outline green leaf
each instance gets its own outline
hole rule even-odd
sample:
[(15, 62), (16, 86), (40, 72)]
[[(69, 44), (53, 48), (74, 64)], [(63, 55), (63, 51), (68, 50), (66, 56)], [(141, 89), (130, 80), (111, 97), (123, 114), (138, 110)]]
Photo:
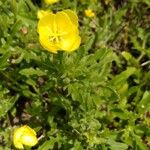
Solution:
[(144, 4), (145, 2), (150, 8), (150, 1), (148, 0), (143, 0)]
[(3, 99), (5, 98), (0, 98), (0, 117), (4, 117), (2, 116), (6, 115), (7, 112), (13, 107), (19, 96), (20, 95), (16, 95), (16, 96), (9, 98)]
[(22, 75), (26, 76), (27, 77), (35, 75), (39, 76), (43, 76), (47, 74), (43, 71), (41, 71), (38, 67), (37, 69), (31, 68), (24, 68), (26, 69), (22, 69), (19, 73)]
[(149, 150), (149, 148), (143, 143), (141, 138), (137, 136), (135, 136), (136, 145), (136, 149), (143, 150)]
[(54, 146), (54, 145), (57, 140), (56, 138), (51, 137), (51, 139), (50, 140), (43, 143), (38, 149), (39, 150), (52, 150)]
[(8, 65), (8, 60), (11, 55), (11, 54), (8, 50), (7, 52), (3, 54), (0, 58), (0, 70), (2, 70), (6, 69), (6, 68)]
[(128, 67), (127, 69), (120, 74), (115, 76), (112, 80), (113, 81), (111, 81), (113, 85), (117, 85), (116, 86), (121, 84), (125, 82), (126, 82), (126, 81), (129, 77), (135, 73), (136, 69), (137, 68), (132, 67)]
[(103, 92), (100, 93), (107, 99), (111, 101), (114, 101), (119, 99), (120, 98), (119, 95), (116, 90), (109, 86), (104, 86), (100, 85), (100, 87), (101, 87)]
[(124, 143), (114, 141), (114, 140), (109, 139), (107, 142), (107, 144), (109, 144), (110, 149), (113, 150), (127, 150), (128, 149), (128, 145)]
[(123, 119), (128, 119), (129, 118), (128, 113), (129, 112), (124, 112), (123, 110), (118, 108), (115, 108), (110, 110), (115, 116), (120, 118)]
[(84, 46), (84, 47), (87, 52), (90, 48), (91, 49), (92, 46), (95, 40), (95, 35), (94, 34), (90, 36), (87, 42)]
[(80, 142), (76, 140), (74, 144), (74, 147), (69, 150), (79, 150), (83, 149), (81, 142)]
[(138, 104), (137, 106), (140, 112), (141, 113), (147, 110), (150, 110), (150, 91), (145, 91), (141, 100)]
[(126, 60), (129, 64), (130, 66), (132, 64), (137, 66), (138, 64), (137, 60), (128, 52), (124, 51), (123, 50), (122, 55)]

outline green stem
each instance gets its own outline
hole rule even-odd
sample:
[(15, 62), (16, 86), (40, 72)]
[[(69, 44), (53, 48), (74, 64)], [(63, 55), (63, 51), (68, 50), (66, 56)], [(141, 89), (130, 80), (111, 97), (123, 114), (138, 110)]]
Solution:
[(16, 13), (17, 5), (16, 4), (16, 0), (12, 0), (11, 3), (12, 11), (15, 15)]
[(144, 54), (145, 53), (140, 53), (142, 54), (138, 57), (137, 61), (138, 59), (138, 62), (143, 58)]
[(25, 0), (25, 1), (31, 9), (32, 10), (35, 12), (38, 10), (36, 8), (30, 0)]

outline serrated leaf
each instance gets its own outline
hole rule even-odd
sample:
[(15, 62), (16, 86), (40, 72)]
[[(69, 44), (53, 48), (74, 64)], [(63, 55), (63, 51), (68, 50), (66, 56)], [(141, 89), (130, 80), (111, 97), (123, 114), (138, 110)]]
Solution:
[(120, 118), (123, 119), (128, 119), (129, 117), (126, 111), (125, 113), (122, 109), (116, 108), (110, 110), (115, 116)]
[(77, 141), (75, 141), (74, 146), (74, 147), (69, 150), (79, 150), (83, 149), (81, 142)]
[(90, 36), (87, 42), (84, 47), (87, 52), (90, 48), (91, 48), (93, 44), (95, 39), (95, 35), (94, 34)]
[(105, 97), (105, 98), (111, 100), (109, 101), (114, 101), (119, 99), (120, 98), (116, 90), (109, 86), (105, 86), (101, 85), (99, 86), (101, 87), (103, 92), (100, 93)]
[(56, 139), (52, 137), (49, 141), (44, 142), (38, 149), (39, 150), (52, 150), (56, 141)]
[(111, 145), (110, 146), (110, 149), (113, 150), (127, 150), (128, 149), (128, 145), (124, 143), (114, 141), (114, 140), (109, 139), (107, 142), (107, 144)]
[(135, 73), (136, 69), (137, 68), (132, 67), (128, 67), (127, 69), (120, 74), (115, 76), (112, 80), (113, 81), (111, 81), (113, 85), (119, 85), (125, 82), (126, 82), (126, 81), (129, 77)]
[(19, 96), (20, 95), (16, 95), (16, 96), (9, 98), (6, 99), (2, 98), (0, 100), (0, 117), (4, 117), (2, 116), (6, 115), (7, 112), (13, 107)]
[(7, 61), (11, 55), (11, 53), (9, 52), (7, 52), (1, 56), (0, 59), (0, 70), (2, 70), (6, 69), (6, 68), (8, 65), (8, 61)]

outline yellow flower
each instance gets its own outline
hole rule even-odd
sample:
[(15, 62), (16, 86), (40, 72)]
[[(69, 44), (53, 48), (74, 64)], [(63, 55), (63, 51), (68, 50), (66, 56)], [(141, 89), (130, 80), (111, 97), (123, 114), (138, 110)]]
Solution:
[(49, 10), (45, 11), (43, 10), (39, 10), (37, 13), (37, 18), (40, 19), (44, 16), (48, 14), (49, 14), (50, 11)]
[(78, 18), (76, 14), (71, 10), (65, 10), (63, 11), (58, 12), (55, 14), (51, 12), (50, 12), (41, 18), (38, 23), (38, 26), (39, 40), (42, 46), (49, 51), (55, 53), (57, 53), (58, 50), (61, 50), (70, 52), (75, 50), (79, 47), (81, 40), (78, 29)]
[(14, 146), (19, 149), (24, 149), (24, 145), (27, 146), (31, 147), (37, 144), (38, 142), (38, 140), (36, 136), (36, 132), (28, 126), (26, 125), (23, 126), (14, 130), (13, 139)]
[(44, 0), (46, 4), (53, 4), (58, 2), (60, 0)]
[(94, 11), (91, 9), (86, 9), (85, 11), (85, 15), (88, 17), (94, 17), (95, 15)]

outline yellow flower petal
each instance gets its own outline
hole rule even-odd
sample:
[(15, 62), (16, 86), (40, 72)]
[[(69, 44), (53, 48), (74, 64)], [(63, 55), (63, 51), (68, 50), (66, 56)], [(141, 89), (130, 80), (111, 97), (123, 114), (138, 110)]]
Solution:
[(77, 32), (71, 32), (73, 33), (69, 33), (69, 35), (66, 35), (62, 36), (62, 41), (61, 39), (60, 45), (62, 49), (69, 52), (70, 50), (70, 52), (74, 50), (76, 50), (74, 49), (79, 47), (79, 45), (75, 46), (73, 46), (74, 42), (76, 45), (75, 41), (80, 41), (78, 40), (79, 36)]
[(60, 0), (44, 0), (46, 4), (53, 4), (59, 1)]
[(41, 44), (44, 48), (53, 52), (54, 53), (56, 53), (57, 49), (58, 51), (58, 46), (54, 46), (56, 45), (54, 43), (50, 41), (50, 37), (54, 34), (55, 31), (56, 33), (56, 30), (55, 15), (53, 13), (49, 13), (49, 14), (44, 16), (39, 20), (38, 27), (38, 32), (40, 33), (39, 38), (39, 40)]
[(33, 146), (37, 144), (38, 142), (37, 138), (34, 136), (36, 135), (26, 134), (23, 136), (22, 136), (21, 140), (22, 140), (24, 145), (32, 147)]
[(78, 36), (76, 36), (76, 40), (75, 41), (72, 45), (69, 50), (69, 52), (71, 52), (79, 48), (81, 42), (81, 38), (78, 34)]
[(78, 18), (75, 12), (71, 10), (67, 9), (67, 10), (62, 11), (65, 12), (69, 17), (72, 22), (75, 26), (78, 26)]
[(54, 14), (50, 12), (51, 13), (49, 13), (46, 15), (45, 15), (39, 20), (38, 25), (38, 32), (40, 32), (40, 34), (46, 34), (44, 33), (49, 34), (53, 34), (54, 30), (55, 22), (55, 15)]
[(62, 12), (58, 12), (56, 15), (55, 22), (56, 20), (57, 29), (57, 33), (61, 35), (68, 34), (66, 33), (71, 32), (77, 28), (71, 21), (69, 17), (66, 13)]
[(49, 14), (51, 12), (49, 10), (45, 11), (43, 10), (39, 10), (37, 13), (37, 18), (40, 19), (44, 16)]
[(14, 144), (16, 148), (21, 149), (23, 149), (23, 145), (21, 141), (20, 142), (20, 138), (22, 134), (22, 132), (19, 132), (23, 129), (22, 128), (18, 128), (14, 130), (13, 141)]
[(36, 133), (33, 129), (26, 125), (25, 124), (22, 128), (21, 126), (22, 131), (28, 134), (31, 134), (36, 135)]
[(49, 38), (43, 35), (39, 37), (39, 40), (42, 46), (49, 51), (55, 53), (57, 53), (57, 50), (60, 48), (54, 43), (49, 41)]

